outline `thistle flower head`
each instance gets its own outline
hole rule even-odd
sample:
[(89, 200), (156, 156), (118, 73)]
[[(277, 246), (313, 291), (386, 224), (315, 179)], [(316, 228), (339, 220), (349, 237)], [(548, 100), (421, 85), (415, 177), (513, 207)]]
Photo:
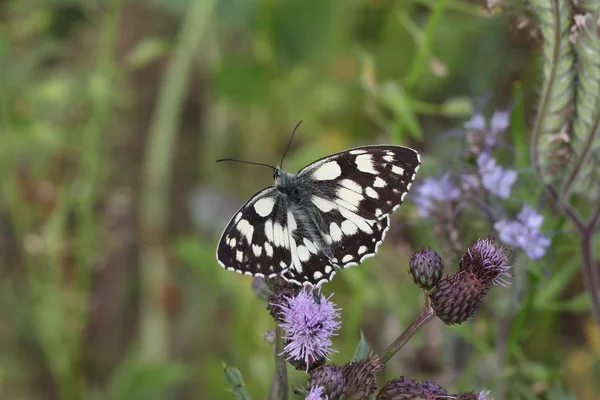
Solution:
[(401, 377), (396, 379), (388, 381), (380, 391), (377, 397), (378, 400), (389, 399), (399, 399), (414, 400), (418, 399), (429, 400), (435, 400), (445, 398), (452, 398), (447, 396), (448, 392), (444, 388), (432, 381), (425, 381), (419, 382), (405, 377)]
[(286, 297), (287, 303), (279, 305), (282, 323), (279, 324), (286, 331), (284, 353), (288, 360), (304, 361), (307, 370), (317, 360), (326, 358), (331, 346), (331, 338), (340, 327), (339, 314), (333, 303), (323, 295), (319, 295), (321, 301), (316, 301), (312, 291), (301, 290), (295, 297)]
[(444, 268), (443, 262), (439, 255), (434, 251), (430, 249), (424, 249), (412, 255), (409, 264), (409, 273), (415, 283), (424, 290), (431, 290), (442, 277)]
[(430, 295), (431, 306), (435, 312), (436, 316), (447, 325), (460, 324), (468, 320), (480, 306), (487, 288), (485, 284), (478, 280), (475, 274), (467, 272), (460, 272), (454, 275), (449, 276), (439, 281), (436, 287)]
[(460, 191), (458, 187), (451, 182), (449, 174), (446, 174), (437, 179), (428, 177), (424, 181), (416, 190), (416, 196), (414, 197), (414, 201), (417, 206), (419, 216), (424, 218), (432, 216), (441, 204), (453, 201), (460, 197)]
[(329, 400), (328, 397), (323, 395), (323, 391), (324, 391), (323, 387), (317, 386), (312, 386), (309, 393), (305, 400)]
[(479, 239), (471, 246), (467, 250), (463, 255), (460, 261), (460, 271), (465, 271), (474, 273), (481, 282), (486, 285), (492, 284), (505, 286), (507, 283), (502, 277), (510, 277), (508, 270), (512, 267), (508, 264), (507, 253), (505, 249), (496, 245), (493, 240), (489, 239)]
[(500, 240), (508, 245), (521, 248), (529, 259), (535, 260), (544, 256), (550, 244), (550, 238), (544, 235), (540, 232), (540, 228), (543, 222), (543, 216), (532, 208), (526, 205), (519, 213), (514, 221), (505, 219), (498, 221), (494, 224), (494, 228), (498, 232)]
[(346, 380), (342, 368), (334, 364), (327, 364), (329, 365), (324, 365), (312, 371), (309, 381), (309, 386), (314, 387), (318, 386), (324, 388), (324, 392), (329, 398), (329, 400), (338, 400), (344, 398), (347, 388)]
[(488, 153), (483, 152), (477, 157), (477, 163), (483, 186), (485, 189), (501, 198), (506, 199), (510, 196), (511, 189), (517, 178), (517, 172), (512, 170), (504, 169), (496, 163), (496, 160)]
[(478, 392), (462, 392), (450, 395), (455, 399), (458, 400), (494, 400), (491, 396), (489, 391), (480, 391)]
[(464, 322), (472, 316), (481, 304), (482, 299), (490, 285), (495, 284), (504, 285), (508, 283), (502, 278), (508, 275), (509, 266), (505, 249), (498, 247), (491, 239), (479, 239), (475, 244), (469, 247), (460, 260), (460, 269), (458, 273), (440, 280), (430, 295), (431, 305), (435, 312), (437, 317), (447, 324), (459, 324)]
[(346, 397), (352, 399), (361, 399), (366, 398), (374, 392), (377, 386), (377, 374), (383, 370), (384, 366), (376, 355), (370, 354), (367, 358), (347, 364), (343, 367), (343, 371), (347, 384)]

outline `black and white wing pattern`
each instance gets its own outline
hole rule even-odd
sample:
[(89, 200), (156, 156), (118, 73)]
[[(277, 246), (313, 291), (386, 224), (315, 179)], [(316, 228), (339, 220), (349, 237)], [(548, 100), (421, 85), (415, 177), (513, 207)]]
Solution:
[(389, 215), (400, 206), (411, 187), (420, 164), (420, 158), (417, 152), (407, 147), (386, 145), (361, 147), (335, 154), (313, 162), (299, 172), (297, 178), (299, 187), (307, 186), (311, 189), (302, 190), (306, 195), (303, 206), (303, 210), (309, 210), (314, 206), (319, 217), (319, 231), (326, 246), (318, 250), (330, 252), (329, 264), (323, 265), (317, 259), (312, 257), (302, 264), (302, 268), (289, 269), (282, 276), (287, 279), (296, 282), (310, 281), (316, 284), (332, 280), (335, 270), (328, 274), (330, 266), (346, 268), (360, 264), (366, 259), (375, 255), (389, 228)]
[(246, 275), (273, 278), (289, 267), (292, 258), (287, 231), (287, 212), (275, 187), (269, 187), (257, 193), (243, 205), (229, 222), (220, 239), (217, 250), (217, 259), (223, 268)]
[(359, 264), (367, 258), (375, 255), (389, 228), (389, 216), (403, 201), (412, 184), (420, 164), (419, 154), (411, 149), (399, 146), (384, 145), (361, 147), (335, 154), (313, 162), (295, 175), (280, 169), (275, 170), (275, 186), (262, 190), (241, 207), (229, 223), (222, 236), (217, 249), (217, 259), (224, 268), (248, 275), (268, 277), (280, 276), (299, 285), (319, 285), (332, 279), (336, 272), (336, 268), (345, 268)]

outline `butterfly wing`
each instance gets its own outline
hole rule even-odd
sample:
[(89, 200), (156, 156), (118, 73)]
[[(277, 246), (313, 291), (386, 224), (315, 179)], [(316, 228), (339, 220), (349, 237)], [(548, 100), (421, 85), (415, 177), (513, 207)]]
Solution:
[[(335, 267), (348, 267), (359, 264), (376, 253), (379, 245), (385, 237), (389, 224), (388, 217), (378, 221), (370, 221), (358, 222), (362, 229), (351, 222), (338, 211), (332, 211), (322, 220), (324, 224), (319, 232), (311, 236), (307, 235), (297, 235), (293, 233), (290, 241), (291, 245), (292, 262), (291, 267), (283, 271), (281, 276), (288, 281), (301, 285), (309, 284), (317, 287), (326, 282), (331, 281), (336, 273)], [(346, 232), (347, 240), (341, 240), (342, 229)]]
[(287, 280), (297, 284), (318, 286), (332, 279), (335, 274), (335, 267), (348, 267), (359, 264), (365, 259), (375, 254), (389, 227), (389, 215), (401, 204), (413, 181), (420, 164), (418, 153), (411, 149), (399, 146), (365, 146), (328, 156), (310, 164), (299, 172), (292, 188), (301, 195), (301, 199), (291, 200), (274, 187), (267, 188), (258, 193), (242, 206), (229, 223), (223, 233), (217, 249), (217, 259), (224, 268), (248, 275), (270, 277), (280, 275)]
[(282, 198), (274, 187), (269, 187), (257, 193), (243, 205), (229, 222), (222, 235), (217, 248), (217, 259), (220, 265), (228, 270), (247, 275), (263, 277), (274, 277), (289, 267), (291, 260), (287, 215), (284, 202)]
[[(420, 165), (420, 159), (418, 153), (412, 149), (400, 146), (382, 145), (384, 146), (364, 146), (325, 157), (310, 164), (298, 173), (299, 183), (307, 188), (306, 210), (315, 207), (314, 213), (319, 213), (319, 228), (325, 244), (323, 250), (330, 250), (330, 264), (345, 268), (359, 264), (376, 253), (379, 245), (384, 239), (389, 226), (389, 216), (403, 201), (411, 186)], [(317, 266), (308, 266), (302, 269), (318, 270)]]

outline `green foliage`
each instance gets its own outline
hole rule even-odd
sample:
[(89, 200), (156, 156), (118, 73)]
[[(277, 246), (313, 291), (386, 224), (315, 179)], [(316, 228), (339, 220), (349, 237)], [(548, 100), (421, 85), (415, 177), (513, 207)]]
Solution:
[(362, 330), (360, 333), (360, 340), (355, 350), (354, 355), (352, 358), (352, 362), (356, 362), (366, 358), (371, 350), (370, 346), (369, 345), (365, 339)]
[(235, 368), (231, 367), (224, 366), (224, 373), (226, 377), (228, 383), (234, 395), (237, 400), (251, 400), (252, 398), (249, 393), (245, 386), (243, 378), (239, 370)]

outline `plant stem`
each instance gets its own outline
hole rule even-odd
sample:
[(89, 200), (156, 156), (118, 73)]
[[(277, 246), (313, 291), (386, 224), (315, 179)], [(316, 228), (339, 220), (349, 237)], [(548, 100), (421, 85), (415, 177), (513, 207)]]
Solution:
[(600, 209), (599, 205), (598, 208), (588, 225), (580, 232), (581, 238), (582, 264), (584, 284), (590, 296), (592, 313), (594, 317), (597, 326), (600, 326), (600, 278), (594, 252), (593, 242), (595, 227), (597, 222)]
[(275, 368), (275, 372), (271, 389), (269, 400), (287, 400), (288, 398), (287, 364), (285, 359), (280, 355), (284, 349), (284, 333), (281, 327), (277, 326), (276, 331), (276, 337), (274, 350)]
[(434, 310), (430, 307), (426, 307), (417, 318), (385, 351), (380, 361), (384, 364), (392, 358), (406, 343), (417, 331), (432, 319), (434, 315)]
[(174, 144), (178, 130), (180, 117), (194, 59), (215, 4), (214, 0), (191, 1), (185, 16), (173, 55), (169, 63), (161, 85), (156, 108), (150, 126), (143, 168), (139, 222), (140, 220), (142, 297), (140, 338), (141, 344), (141, 356), (148, 362), (162, 362), (166, 360), (168, 352), (168, 325), (167, 315), (162, 303), (164, 287), (168, 279), (168, 257), (165, 236), (168, 220), (168, 202), (171, 180)]

